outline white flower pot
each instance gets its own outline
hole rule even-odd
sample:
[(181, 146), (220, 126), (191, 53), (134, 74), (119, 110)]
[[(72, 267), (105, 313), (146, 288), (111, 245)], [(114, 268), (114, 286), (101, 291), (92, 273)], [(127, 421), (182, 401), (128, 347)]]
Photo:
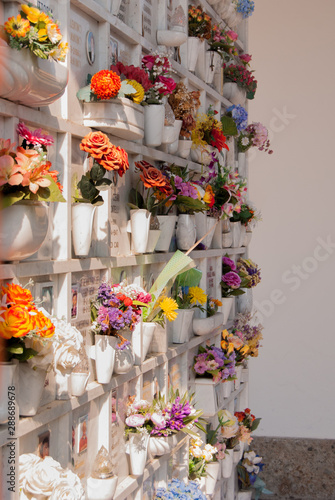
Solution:
[(144, 471), (145, 466), (147, 457), (147, 451), (149, 438), (149, 434), (141, 433), (131, 433), (129, 439), (129, 449), (131, 470), (131, 474), (137, 476), (142, 475)]
[(38, 368), (34, 369), (26, 362), (22, 363), (19, 363), (19, 383), (17, 395), (17, 400), (19, 407), (19, 416), (34, 416), (37, 412), (42, 395), (47, 371)]
[(224, 385), (228, 382), (214, 382), (212, 378), (203, 378), (199, 377), (194, 380), (194, 390), (195, 396), (194, 398), (197, 403), (197, 408), (201, 408), (203, 411), (203, 417), (211, 417), (215, 415), (219, 409), (222, 409), (224, 402)]
[(104, 384), (108, 384), (111, 380), (112, 375), (114, 367), (115, 353), (115, 347), (118, 341), (116, 337), (112, 336), (104, 335), (95, 335), (95, 357), (96, 375), (98, 383)]
[(211, 155), (212, 153), (217, 151), (217, 149), (212, 146), (208, 145), (207, 145), (205, 149), (198, 147), (194, 149), (192, 147), (191, 152), (191, 160), (195, 162), (203, 165), (208, 166), (212, 160), (212, 156)]
[(0, 97), (28, 106), (37, 107), (50, 105), (62, 96), (65, 90), (68, 80), (69, 73), (65, 65), (56, 61), (41, 59), (36, 56), (28, 49), (15, 50), (9, 47), (3, 42), (0, 43), (0, 56), (1, 80)]
[(228, 233), (222, 233), (222, 247), (225, 248), (229, 248), (232, 246), (233, 240), (233, 236), (231, 232), (226, 232)]
[(200, 38), (196, 37), (188, 37), (187, 46), (187, 69), (190, 71), (195, 71), (195, 69), (201, 44), (202, 44)]
[(226, 479), (230, 478), (233, 468), (233, 450), (226, 450), (225, 457), (221, 462), (221, 473), (223, 478)]
[(240, 246), (241, 234), (241, 223), (239, 222), (230, 222), (232, 237), (232, 246), (233, 248), (237, 248)]
[(148, 241), (150, 224), (151, 214), (148, 210), (144, 209), (135, 209), (130, 211), (131, 230), (132, 240), (132, 251), (136, 254), (141, 254), (146, 253)]
[(148, 451), (152, 457), (165, 455), (165, 454), (169, 453), (171, 448), (169, 442), (167, 438), (163, 436), (162, 437), (158, 437), (150, 436), (148, 446)]
[(167, 47), (179, 47), (187, 41), (187, 35), (184, 31), (164, 30), (157, 30), (157, 44), (159, 45), (163, 45)]
[(189, 156), (191, 151), (192, 141), (193, 140), (179, 140), (178, 143), (178, 155), (182, 158), (187, 159)]
[(168, 126), (164, 126), (163, 131), (163, 135), (162, 144), (168, 145), (167, 146), (166, 152), (170, 154), (174, 154), (177, 150), (178, 148), (178, 144), (179, 136), (182, 124), (182, 120), (175, 120), (173, 124), (173, 125)]
[(193, 326), (192, 328), (193, 321), (194, 309), (178, 309), (178, 314), (177, 318), (173, 321), (167, 321), (167, 327), (168, 339), (174, 343), (181, 344), (187, 342), (193, 335)]
[(233, 462), (234, 464), (238, 464), (241, 459), (242, 459), (244, 451), (243, 443), (239, 442), (241, 443), (235, 448), (234, 447)]
[(231, 395), (232, 389), (232, 382), (227, 380), (222, 383), (223, 389), (222, 387), (223, 396), (226, 400)]
[(162, 143), (164, 122), (165, 116), (165, 105), (157, 105), (151, 104), (144, 107), (144, 142), (146, 146), (155, 147), (160, 146)]
[[(16, 389), (13, 389), (14, 385), (14, 377), (17, 363), (11, 362), (0, 362), (0, 424), (5, 424), (8, 420), (8, 410), (12, 410), (15, 409), (15, 395)], [(13, 403), (9, 403), (10, 402), (8, 391), (13, 392), (14, 396)], [(13, 406), (9, 405), (13, 404)], [(16, 396), (17, 399), (17, 393)]]
[[(210, 229), (214, 227), (216, 223), (216, 218), (208, 216), (204, 213), (199, 212), (195, 214), (196, 232), (196, 236), (197, 240), (198, 240), (207, 233)], [(212, 229), (210, 233), (203, 239), (201, 243), (208, 249), (210, 249), (214, 234), (214, 229)]]
[(195, 335), (206, 335), (218, 329), (221, 324), (222, 326), (224, 317), (221, 312), (217, 312), (215, 315), (205, 318), (193, 318), (193, 331)]
[(96, 207), (91, 204), (87, 203), (72, 203), (72, 210), (71, 214), (72, 218), (72, 239), (74, 251), (75, 255), (79, 257), (86, 257), (89, 253), (91, 244), (92, 236), (93, 220)]
[(244, 239), (243, 244), (242, 246), (247, 247), (249, 245), (252, 238), (252, 231), (251, 231), (247, 229), (245, 235)]
[(144, 107), (127, 98), (116, 98), (104, 101), (84, 103), (83, 116), (83, 122), (85, 126), (97, 129), (120, 138), (130, 140), (138, 140), (144, 138)]
[(134, 365), (135, 359), (132, 349), (131, 344), (123, 349), (115, 349), (114, 373), (121, 374), (128, 373)]
[(237, 300), (236, 304), (237, 312), (242, 314), (251, 313), (253, 308), (253, 290), (250, 288), (242, 288), (245, 292), (244, 294), (237, 296)]
[(224, 218), (226, 219), (222, 219), (222, 231), (223, 233), (227, 233), (230, 232), (231, 229), (230, 224), (230, 219), (228, 218)]
[(244, 246), (243, 245), (246, 233), (246, 227), (245, 225), (241, 223), (240, 234), (239, 248), (240, 247)]
[(171, 144), (174, 142), (175, 138), (175, 130), (173, 126), (174, 125), (164, 125), (163, 129), (162, 142), (163, 145)]
[(26, 200), (18, 202), (1, 210), (1, 227), (0, 238), (1, 260), (8, 261), (22, 260), (27, 258), (34, 254), (42, 245), (47, 235), (49, 222), (48, 213), (48, 207), (44, 202)]
[(113, 476), (111, 477), (102, 479), (90, 477), (87, 478), (87, 489), (86, 487), (87, 495), (87, 500), (109, 500), (113, 499), (116, 489), (118, 480), (118, 476)]
[(214, 494), (216, 485), (218, 478), (219, 472), (221, 468), (221, 464), (218, 462), (211, 462), (206, 465), (206, 474), (207, 474), (205, 479), (206, 483), (206, 494), (210, 496)]
[(223, 94), (222, 92), (223, 97), (227, 99), (233, 104), (238, 105), (238, 104), (243, 106), (245, 104), (246, 96), (246, 92), (245, 90), (240, 88), (236, 82), (225, 82), (223, 86)]
[(161, 232), (161, 230), (149, 230), (147, 246), (145, 254), (146, 253), (153, 253), (155, 250), (156, 245), (159, 239)]
[(201, 44), (198, 56), (196, 67), (196, 75), (202, 80), (209, 84), (213, 82), (214, 75), (217, 68), (221, 59), (219, 54), (216, 52), (207, 50), (209, 47), (207, 41)]
[(234, 386), (235, 390), (239, 389), (241, 383), (242, 369), (243, 368), (242, 364), (240, 364), (235, 366), (236, 375), (236, 379), (234, 381)]
[(248, 490), (250, 491), (239, 491), (237, 492), (237, 496), (236, 500), (251, 500), (252, 498), (252, 490)]
[(149, 350), (150, 345), (153, 337), (156, 326), (155, 322), (140, 322), (136, 324), (134, 329), (131, 335), (132, 337), (132, 346), (133, 352), (135, 359), (135, 365), (140, 365), (145, 359)]
[(69, 371), (64, 372), (56, 369), (55, 373), (56, 391), (56, 399), (59, 400), (63, 400), (70, 399), (71, 397), (71, 381), (70, 383), (71, 372)]
[(248, 367), (246, 368), (242, 368), (241, 381), (242, 382), (248, 382), (249, 378), (249, 371)]
[(169, 249), (174, 232), (177, 220), (178, 220), (178, 216), (172, 215), (167, 215), (163, 216), (157, 216), (159, 221), (161, 234), (160, 235), (155, 248), (156, 251), (162, 251), (166, 252), (170, 250)]
[(78, 397), (82, 395), (86, 392), (86, 388), (90, 373), (80, 373), (74, 372), (76, 373), (71, 373), (70, 382), (71, 388), (71, 392), (72, 396), (74, 396)]
[(234, 297), (223, 297), (221, 301), (222, 303), (221, 309), (223, 314), (223, 323), (221, 324), (225, 325), (227, 323), (234, 301)]
[(189, 248), (193, 246), (196, 241), (196, 236), (195, 219), (194, 215), (186, 214), (180, 214), (178, 217), (177, 229), (176, 232), (177, 248), (181, 250), (189, 250)]
[(238, 171), (239, 175), (241, 178), (245, 178), (247, 177), (246, 166), (246, 153), (240, 152), (238, 154)]

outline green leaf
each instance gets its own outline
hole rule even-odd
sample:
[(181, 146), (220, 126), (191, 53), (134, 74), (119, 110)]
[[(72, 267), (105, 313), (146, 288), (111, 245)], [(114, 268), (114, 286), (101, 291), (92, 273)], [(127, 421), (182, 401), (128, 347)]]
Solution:
[(95, 184), (96, 188), (100, 191), (105, 191), (109, 189), (110, 185), (114, 184), (113, 183), (110, 179), (104, 178), (100, 180), (98, 180)]
[(77, 94), (77, 97), (80, 101), (89, 102), (91, 101), (92, 92), (91, 91), (90, 85), (88, 85), (78, 90)]
[(129, 201), (128, 206), (132, 205), (134, 206), (130, 208), (143, 208), (145, 207), (144, 200), (142, 196), (135, 188), (131, 188), (128, 199)]
[(222, 130), (225, 136), (237, 136), (238, 132), (236, 124), (233, 118), (226, 115), (224, 115), (221, 119), (222, 126)]
[[(48, 187), (49, 193), (49, 195), (47, 201), (52, 202), (64, 202), (66, 201), (57, 185), (57, 184), (52, 178), (50, 175), (46, 175), (46, 178), (50, 180), (51, 182), (50, 186)], [(38, 198), (40, 189), (37, 194), (38, 194)]]
[(22, 354), (24, 350), (22, 345), (14, 345), (7, 348), (8, 352), (12, 353), (13, 354)]
[(98, 196), (91, 201), (91, 204), (95, 206), (99, 206), (103, 205), (104, 201), (102, 197), (100, 195)]
[(200, 212), (208, 210), (208, 206), (198, 199), (194, 199), (186, 196), (180, 196), (179, 194), (176, 198), (176, 202), (180, 211), (183, 212)]
[(79, 188), (84, 199), (91, 201), (100, 194), (99, 193), (99, 192), (95, 187), (94, 183), (86, 176), (82, 176), (81, 180), (78, 183), (78, 188)]
[(5, 208), (10, 206), (23, 199), (25, 194), (24, 192), (18, 191), (17, 192), (9, 194), (10, 195), (6, 194), (6, 195), (2, 197), (1, 204), (2, 202), (2, 208)]
[(194, 287), (199, 285), (202, 275), (202, 271), (194, 268), (178, 275), (178, 276), (176, 280), (177, 284), (177, 286), (190, 287)]
[(90, 171), (90, 176), (93, 181), (98, 181), (103, 179), (106, 172), (106, 170), (99, 164), (95, 162), (94, 163)]
[(251, 430), (252, 432), (256, 430), (258, 427), (260, 423), (261, 419), (262, 418), (256, 418), (253, 422), (251, 426)]

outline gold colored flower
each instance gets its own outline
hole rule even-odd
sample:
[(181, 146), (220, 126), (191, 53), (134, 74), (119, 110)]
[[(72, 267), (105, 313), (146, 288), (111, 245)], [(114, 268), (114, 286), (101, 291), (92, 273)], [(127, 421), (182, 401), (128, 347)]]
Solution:
[(176, 311), (178, 308), (177, 302), (173, 299), (169, 297), (165, 297), (164, 299), (159, 302), (159, 307), (162, 309), (163, 313), (168, 320), (169, 321), (173, 321), (177, 318), (178, 314)]

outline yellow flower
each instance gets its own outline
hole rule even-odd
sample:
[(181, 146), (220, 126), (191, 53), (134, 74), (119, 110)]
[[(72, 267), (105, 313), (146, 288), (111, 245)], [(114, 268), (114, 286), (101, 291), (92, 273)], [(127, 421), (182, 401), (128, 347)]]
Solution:
[(39, 23), (44, 23), (46, 25), (52, 23), (52, 19), (45, 13), (44, 12), (40, 12), (40, 14), (38, 20)]
[(9, 18), (7, 22), (4, 23), (4, 26), (7, 33), (14, 37), (25, 37), (27, 33), (30, 29), (30, 25), (29, 21), (21, 17), (20, 13), (16, 18), (13, 16)]
[(173, 321), (177, 318), (178, 314), (176, 311), (178, 308), (177, 302), (173, 299), (169, 297), (165, 297), (164, 299), (160, 301), (159, 305), (168, 321)]
[(34, 7), (29, 7), (28, 5), (24, 4), (22, 6), (21, 4), (21, 9), (26, 15), (27, 19), (31, 22), (35, 24), (38, 22), (40, 14), (41, 14), (40, 10)]
[(62, 38), (58, 25), (54, 23), (49, 23), (46, 27), (49, 40), (53, 43), (55, 44), (59, 42)]
[(130, 94), (130, 96), (134, 102), (139, 104), (140, 103), (143, 101), (145, 93), (143, 86), (138, 82), (134, 80), (132, 80), (126, 79), (127, 83), (131, 85), (136, 91), (136, 93), (134, 94)]
[(201, 305), (204, 305), (207, 301), (207, 296), (204, 292), (200, 287), (190, 287), (189, 290), (188, 294), (191, 300), (191, 304), (196, 304), (197, 302)]
[(38, 32), (38, 37), (39, 41), (45, 41), (48, 37), (46, 29), (40, 29)]
[(247, 345), (245, 345), (240, 351), (241, 354), (243, 355), (247, 354), (249, 350), (249, 346)]

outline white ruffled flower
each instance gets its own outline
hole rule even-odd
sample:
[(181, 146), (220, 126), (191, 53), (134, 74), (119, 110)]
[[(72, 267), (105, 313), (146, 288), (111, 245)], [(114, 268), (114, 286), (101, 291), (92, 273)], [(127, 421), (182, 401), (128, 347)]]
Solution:
[(197, 446), (190, 448), (190, 452), (192, 456), (196, 458), (200, 458), (201, 457), (203, 452), (201, 448)]
[(202, 453), (202, 458), (207, 462), (211, 462), (213, 459), (213, 454), (208, 451), (207, 451), (204, 449)]
[(25, 477), (25, 483), (24, 492), (27, 496), (32, 495), (33, 499), (35, 497), (39, 498), (40, 494), (48, 498), (52, 493), (61, 476), (63, 470), (59, 463), (51, 457), (47, 456), (33, 467), (27, 470)]
[(53, 362), (55, 371), (69, 370), (75, 367), (81, 360), (79, 353), (83, 345), (83, 338), (78, 329), (63, 320), (53, 319), (53, 323), (55, 324), (55, 341), (53, 342), (54, 358)]
[(63, 474), (59, 481), (56, 485), (51, 496), (50, 495), (50, 500), (85, 500), (85, 492), (80, 480), (79, 477), (70, 470), (66, 470)]
[(26, 479), (26, 475), (27, 471), (31, 469), (37, 464), (41, 461), (41, 458), (36, 455), (32, 453), (27, 453), (29, 454), (24, 454), (20, 456), (19, 457), (19, 488), (20, 490), (25, 488)]

